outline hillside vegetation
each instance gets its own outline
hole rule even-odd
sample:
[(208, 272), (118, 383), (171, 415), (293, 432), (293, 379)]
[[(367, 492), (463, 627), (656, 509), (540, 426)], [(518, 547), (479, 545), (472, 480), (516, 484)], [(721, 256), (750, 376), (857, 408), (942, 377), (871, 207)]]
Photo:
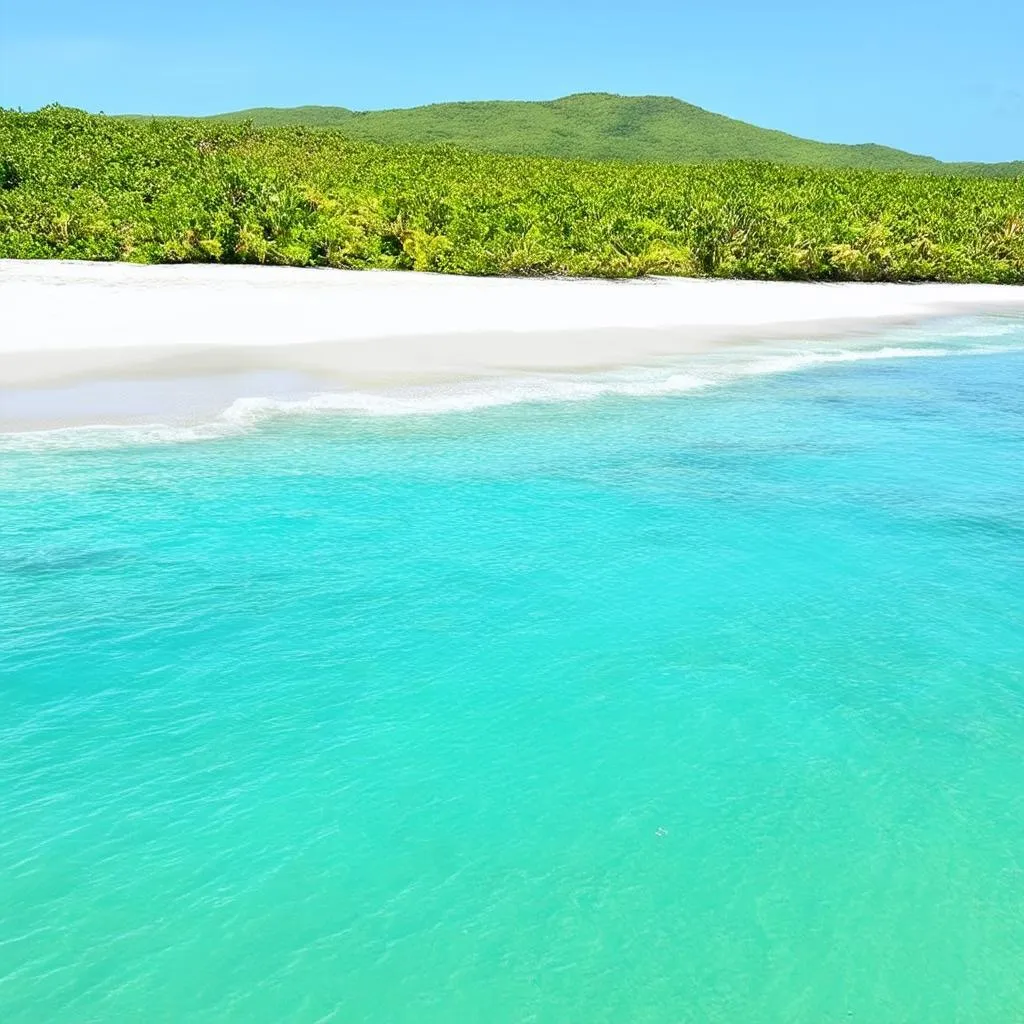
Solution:
[(409, 269), (468, 274), (565, 274), (609, 277), (666, 274), (821, 280), (924, 280), (1024, 282), (1024, 181), (1016, 179), (933, 177), (861, 170), (810, 169), (751, 162), (694, 166), (575, 161), (480, 154), (447, 147), (384, 146), (351, 140), (335, 132), (297, 128), (262, 129), (198, 120), (108, 118), (52, 106), (35, 113), (0, 112), (0, 257), (71, 258), (157, 262), (211, 261)]
[(357, 112), (340, 107), (257, 108), (216, 116), (236, 123), (248, 120), (261, 127), (300, 126), (337, 129), (349, 138), (392, 144), (449, 144), (478, 151), (577, 159), (700, 163), (713, 161), (754, 160), (808, 166), (864, 168), (923, 172), (1007, 175), (1024, 174), (1024, 160), (1015, 164), (951, 164), (878, 145), (840, 145), (810, 141), (729, 118), (669, 97), (628, 97), (605, 94), (579, 94), (548, 102), (517, 102), (495, 101), (441, 104), (405, 109)]

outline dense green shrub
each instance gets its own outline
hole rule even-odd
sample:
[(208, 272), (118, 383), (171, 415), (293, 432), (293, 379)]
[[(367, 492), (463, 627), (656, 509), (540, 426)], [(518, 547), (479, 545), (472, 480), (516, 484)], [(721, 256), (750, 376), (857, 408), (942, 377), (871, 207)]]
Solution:
[(653, 274), (820, 280), (923, 280), (1024, 282), (1024, 179), (937, 177), (855, 170), (807, 169), (756, 163), (689, 165), (594, 163), (474, 154), (447, 147), (389, 147), (347, 140), (335, 132), (295, 128), (265, 129), (194, 120), (111, 119), (53, 106), (34, 113), (0, 112), (0, 257), (105, 259), (150, 262), (205, 261), (399, 268), (470, 274), (561, 274), (624, 277)]

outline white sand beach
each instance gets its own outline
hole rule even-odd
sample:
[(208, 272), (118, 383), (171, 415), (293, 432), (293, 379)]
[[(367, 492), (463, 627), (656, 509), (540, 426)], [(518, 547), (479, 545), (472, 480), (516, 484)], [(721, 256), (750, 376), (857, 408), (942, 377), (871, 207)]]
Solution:
[(150, 266), (108, 263), (0, 260), (0, 430), (99, 421), (137, 421), (175, 411), (194, 416), (245, 394), (264, 393), (271, 379), (288, 389), (375, 389), (511, 374), (589, 371), (662, 362), (723, 345), (776, 339), (824, 341), (933, 317), (1024, 312), (1024, 286), (819, 284), (657, 278), (634, 281), (469, 278), (411, 273), (214, 265)]

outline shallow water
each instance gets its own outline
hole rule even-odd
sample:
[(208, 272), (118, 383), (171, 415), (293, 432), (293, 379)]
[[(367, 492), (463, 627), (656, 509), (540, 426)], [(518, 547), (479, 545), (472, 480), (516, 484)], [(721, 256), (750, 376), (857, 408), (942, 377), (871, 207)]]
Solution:
[(473, 387), (420, 394), (239, 403), (217, 424), (183, 430), (63, 432), (0, 441), (0, 879), (0, 1017), (6, 1021), (523, 1021), (998, 1022), (1024, 1017), (1024, 322), (997, 320), (917, 330), (833, 353), (732, 354), (670, 371)]

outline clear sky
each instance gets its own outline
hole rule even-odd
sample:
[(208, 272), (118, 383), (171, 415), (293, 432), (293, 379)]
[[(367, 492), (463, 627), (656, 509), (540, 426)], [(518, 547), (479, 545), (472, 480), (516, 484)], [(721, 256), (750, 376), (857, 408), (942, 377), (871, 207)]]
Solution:
[(723, 114), (808, 137), (841, 142), (875, 141), (948, 159), (1008, 160), (1024, 158), (1024, 4), (1018, 0), (863, 0), (847, 4), (792, 0), (560, 2), (556, 0), (471, 0), (360, 2), (313, 0), (170, 0), (156, 4), (141, 0), (0, 0), (0, 106), (32, 109), (52, 101), (96, 111), (200, 114), (257, 106), (286, 106), (313, 103), (369, 109), (464, 99), (543, 99), (580, 91), (673, 95)]

